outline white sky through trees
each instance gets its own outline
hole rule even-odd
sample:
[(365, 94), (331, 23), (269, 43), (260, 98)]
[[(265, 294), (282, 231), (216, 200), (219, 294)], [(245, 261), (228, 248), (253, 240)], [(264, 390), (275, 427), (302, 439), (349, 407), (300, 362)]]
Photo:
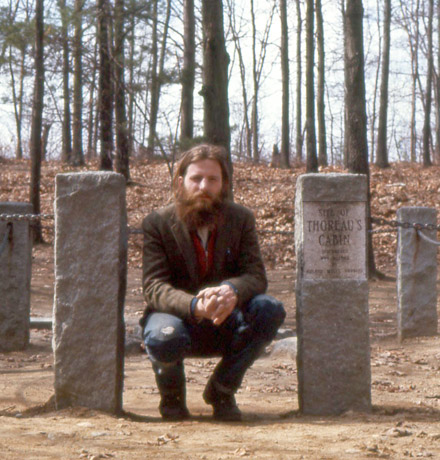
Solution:
[[(392, 7), (390, 78), (389, 83), (388, 138), (391, 161), (409, 160), (410, 136), (411, 80), (411, 58), (407, 35), (403, 28), (401, 0), (393, 0)], [(343, 114), (344, 90), (343, 35), (341, 5), (340, 0), (323, 0), (324, 29), (326, 68), (326, 108), (328, 157), (330, 162), (337, 162), (341, 160), (343, 148)], [(260, 146), (263, 159), (270, 159), (273, 144), (280, 146), (281, 132), (281, 103), (280, 20), (278, 7), (276, 7), (271, 26), (261, 84), (259, 108), (260, 130)], [(369, 152), (372, 153), (372, 137), (373, 108), (378, 114), (380, 74), (378, 68), (382, 42), (382, 28), (383, 0), (364, 0), (364, 41)], [(49, 55), (46, 73), (45, 108), (45, 117), (54, 120), (50, 133), (48, 150), (49, 158), (58, 158), (61, 148), (60, 112), (62, 108), (61, 75), (54, 72), (61, 69), (61, 50), (58, 56)], [(228, 11), (228, 1), (224, 0), (224, 22), (228, 51), (231, 59), (229, 71), (231, 76), (229, 88), (230, 123), (232, 130), (232, 150), (234, 150), (243, 120), (242, 90), (237, 55), (234, 48)], [(2, 63), (0, 70), (0, 154), (13, 156), (16, 136), (11, 95), (10, 76), (7, 63)], [(180, 105), (180, 84), (168, 84), (162, 90), (158, 129), (166, 147), (179, 132), (177, 124)], [(246, 86), (250, 103), (252, 95), (252, 50), (250, 8), (250, 0), (231, 1), (235, 11), (234, 18), (246, 64)], [(297, 22), (295, 1), (288, 1), (290, 80), (290, 113), (292, 156), (294, 157), (296, 105), (296, 54)], [(183, 27), (181, 10), (181, 2), (175, 2), (172, 18), (166, 68), (175, 71), (181, 64)], [(423, 109), (420, 95), (425, 83), (426, 57), (424, 53), (426, 36), (424, 13), (427, 9), (421, 8), (419, 23), (421, 38), (419, 57), (421, 87), (418, 91), (417, 110), (418, 117), (417, 132), (421, 140)], [(23, 142), (27, 156), (27, 144), (30, 133), (30, 119), (33, 82), (31, 56), (27, 62), (29, 73), (25, 81), (25, 108), (23, 130)], [(257, 20), (257, 54), (273, 3), (272, 0), (254, 0)], [(198, 93), (201, 89), (200, 69), (198, 69), (195, 90), (195, 135), (202, 135), (203, 102)], [(46, 21), (49, 25), (59, 23), (59, 13), (56, 0), (45, 0)], [(148, 45), (148, 37), (151, 31), (149, 25), (142, 24), (137, 28), (137, 46)], [(142, 135), (139, 130), (142, 124), (142, 98), (138, 96), (137, 128), (136, 141), (142, 143)], [(434, 66), (438, 65), (437, 18), (434, 18)], [(303, 98), (305, 94), (305, 29), (302, 34), (303, 88)], [(95, 31), (93, 23), (85, 27), (84, 35), (90, 46)], [(199, 45), (201, 40), (200, 22), (198, 17), (197, 22)], [(0, 0), (0, 7), (6, 7), (11, 0)], [(86, 56), (84, 66), (86, 70), (91, 57), (90, 53)], [(407, 0), (402, 2), (409, 8), (416, 0)], [(143, 73), (147, 73), (148, 60), (144, 58)], [(302, 19), (305, 28), (305, 4), (302, 8)], [(0, 30), (0, 44), (4, 43), (4, 32)], [(84, 91), (84, 102), (88, 104), (88, 91)], [(435, 111), (433, 105), (432, 126), (435, 127)], [(84, 124), (87, 129), (87, 109), (84, 115)], [(195, 1), (198, 16), (200, 0)], [(415, 19), (410, 19), (411, 27), (415, 27)], [(303, 125), (305, 117), (305, 106), (303, 100)], [(418, 158), (421, 150), (420, 145), (417, 150)], [(427, 1), (420, 0), (422, 7)]]

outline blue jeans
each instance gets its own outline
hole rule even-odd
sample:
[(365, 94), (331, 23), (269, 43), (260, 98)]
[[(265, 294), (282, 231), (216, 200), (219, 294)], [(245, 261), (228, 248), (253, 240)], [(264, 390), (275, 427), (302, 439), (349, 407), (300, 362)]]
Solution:
[(173, 315), (165, 313), (151, 313), (147, 319), (143, 334), (145, 346), (155, 372), (159, 390), (184, 385), (183, 359), (187, 356), (221, 356), (222, 358), (214, 371), (213, 379), (219, 384), (233, 393), (238, 389), (246, 372), (267, 344), (272, 341), (285, 318), (285, 311), (282, 303), (268, 295), (257, 295), (241, 310), (235, 309), (225, 322), (218, 326), (214, 326), (211, 321), (203, 320), (199, 323), (187, 321)]

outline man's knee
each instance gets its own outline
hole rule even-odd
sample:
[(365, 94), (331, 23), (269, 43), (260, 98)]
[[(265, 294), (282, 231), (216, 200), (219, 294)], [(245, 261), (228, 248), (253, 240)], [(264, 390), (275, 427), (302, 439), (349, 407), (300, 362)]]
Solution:
[(161, 313), (152, 313), (147, 320), (144, 332), (144, 342), (150, 358), (154, 361), (165, 363), (170, 363), (178, 361), (182, 359), (186, 351), (190, 345), (190, 337), (182, 320), (172, 315)]
[(266, 340), (273, 340), (279, 328), (285, 320), (286, 314), (283, 304), (276, 299), (268, 295), (258, 295), (251, 300), (248, 305), (245, 314), (246, 321), (250, 323), (253, 329)]

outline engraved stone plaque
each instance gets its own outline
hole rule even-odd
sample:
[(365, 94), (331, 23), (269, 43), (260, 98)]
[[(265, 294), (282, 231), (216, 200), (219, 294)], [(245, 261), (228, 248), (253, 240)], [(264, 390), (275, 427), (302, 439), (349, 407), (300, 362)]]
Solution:
[(304, 238), (304, 279), (350, 279), (357, 280), (366, 279), (366, 211), (365, 202), (304, 202), (303, 234)]

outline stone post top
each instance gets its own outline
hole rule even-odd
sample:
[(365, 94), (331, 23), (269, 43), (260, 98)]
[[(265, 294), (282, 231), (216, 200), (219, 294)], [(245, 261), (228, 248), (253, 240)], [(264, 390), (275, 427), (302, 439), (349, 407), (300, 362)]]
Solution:
[(396, 214), (397, 218), (400, 222), (407, 222), (412, 224), (416, 223), (423, 224), (432, 224), (436, 225), (437, 221), (437, 211), (435, 208), (425, 207), (412, 207), (406, 206), (398, 209)]
[(125, 186), (125, 179), (122, 174), (110, 171), (88, 171), (86, 172), (77, 172), (61, 173), (56, 175), (55, 180), (56, 187), (63, 189), (66, 187), (68, 188), (73, 186), (75, 188), (80, 185), (81, 189), (85, 190), (90, 187), (93, 188), (101, 184), (113, 185), (117, 187)]
[(82, 177), (85, 178), (114, 178), (112, 177), (119, 178), (125, 178), (122, 174), (116, 172), (110, 171), (86, 171), (82, 172), (74, 172), (60, 173), (56, 175), (56, 178), (60, 178), (61, 180), (65, 178), (67, 179), (72, 178), (77, 179)]
[(415, 207), (407, 206), (402, 206), (404, 207), (400, 207), (397, 211), (397, 213), (423, 213), (437, 215), (437, 211), (435, 208), (419, 206), (413, 206)]
[(316, 201), (327, 202), (334, 201), (357, 202), (362, 202), (367, 200), (368, 185), (367, 176), (362, 174), (326, 173), (309, 173), (298, 176), (297, 185), (297, 194), (299, 190), (303, 201)]

